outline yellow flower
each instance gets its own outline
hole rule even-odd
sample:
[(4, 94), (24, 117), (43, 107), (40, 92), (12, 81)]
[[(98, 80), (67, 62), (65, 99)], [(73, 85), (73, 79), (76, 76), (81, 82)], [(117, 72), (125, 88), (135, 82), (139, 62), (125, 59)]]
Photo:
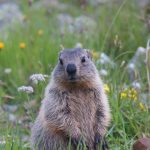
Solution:
[(132, 88), (133, 89), (128, 90), (128, 96), (129, 98), (135, 100), (133, 101), (137, 101), (137, 96), (138, 94), (136, 90)]
[(138, 94), (136, 90), (132, 88), (133, 89), (127, 89), (127, 88), (123, 90), (120, 95), (121, 99), (123, 99), (127, 98), (131, 100), (137, 101), (138, 98)]
[(24, 42), (21, 42), (19, 45), (20, 48), (23, 49), (27, 46), (26, 45)]
[(140, 101), (139, 106), (142, 111), (147, 111), (147, 110), (143, 103), (142, 104)]
[(41, 30), (38, 30), (38, 35), (41, 36), (43, 35), (43, 30), (39, 29)]
[(93, 50), (92, 53), (94, 59), (98, 59), (100, 56), (101, 55), (97, 52)]
[(4, 43), (2, 42), (0, 42), (0, 49), (4, 48)]
[(131, 92), (135, 95), (137, 95), (137, 91), (133, 88), (132, 87)]
[(132, 97), (134, 101), (137, 101), (137, 96), (136, 95), (132, 95), (134, 96)]
[(127, 93), (126, 92), (122, 92), (121, 95), (121, 99), (123, 99), (127, 97)]
[(110, 92), (110, 89), (108, 85), (106, 84), (104, 84), (104, 88), (105, 92)]

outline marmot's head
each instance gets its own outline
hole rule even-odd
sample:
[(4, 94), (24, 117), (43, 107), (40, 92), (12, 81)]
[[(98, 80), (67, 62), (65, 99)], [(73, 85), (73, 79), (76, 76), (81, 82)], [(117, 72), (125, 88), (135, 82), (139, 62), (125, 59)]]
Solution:
[(60, 52), (57, 66), (55, 68), (53, 74), (53, 78), (56, 82), (60, 83), (75, 84), (85, 84), (90, 82), (94, 80), (97, 76), (98, 75), (97, 70), (92, 60), (92, 57), (90, 52), (84, 49), (76, 48), (72, 49), (66, 49)]

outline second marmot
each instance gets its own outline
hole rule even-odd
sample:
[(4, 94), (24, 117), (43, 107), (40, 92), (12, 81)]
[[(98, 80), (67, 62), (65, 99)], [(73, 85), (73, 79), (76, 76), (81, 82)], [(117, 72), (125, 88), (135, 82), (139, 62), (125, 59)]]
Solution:
[(104, 137), (108, 127), (110, 120), (110, 110), (108, 102), (107, 97), (104, 91), (103, 84), (99, 76), (99, 74), (92, 60), (91, 55), (88, 51), (78, 48), (73, 49), (68, 49), (61, 51), (59, 57), (59, 61), (52, 74), (51, 80), (46, 89), (45, 94), (39, 114), (36, 120), (32, 129), (32, 144), (34, 149), (43, 150), (66, 150), (70, 147), (71, 150), (83, 149), (94, 150), (98, 150), (100, 144), (103, 150), (107, 150), (107, 145)]

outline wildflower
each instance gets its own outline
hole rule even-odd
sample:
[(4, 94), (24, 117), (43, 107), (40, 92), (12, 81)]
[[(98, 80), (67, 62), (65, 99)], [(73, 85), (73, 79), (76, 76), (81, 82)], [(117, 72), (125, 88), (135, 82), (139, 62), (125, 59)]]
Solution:
[(29, 78), (34, 84), (38, 84), (39, 81), (45, 81), (45, 78), (49, 77), (47, 76), (49, 75), (38, 74), (34, 74), (29, 77)]
[(20, 86), (22, 87), (18, 87), (18, 92), (25, 92), (29, 94), (29, 93), (33, 93), (34, 91), (32, 87), (30, 86)]
[(0, 49), (3, 49), (4, 47), (4, 43), (2, 42), (0, 42)]
[(6, 74), (10, 74), (12, 71), (12, 69), (10, 68), (5, 68), (4, 73)]
[(103, 76), (107, 76), (108, 74), (107, 70), (103, 69), (100, 70), (100, 75)]
[(140, 101), (139, 106), (142, 111), (147, 111), (146, 108), (143, 103), (142, 104)]
[(133, 95), (137, 95), (137, 91), (133, 88), (132, 87), (131, 92)]
[(101, 53), (100, 56), (100, 60), (99, 58), (98, 63), (103, 65), (104, 64), (108, 64), (112, 66), (116, 65), (115, 64), (111, 59), (111, 58), (104, 53)]
[(41, 30), (38, 30), (38, 35), (41, 36), (43, 35), (43, 30), (39, 29)]
[(137, 101), (137, 96), (135, 95), (129, 95), (129, 98), (135, 101)]
[(128, 65), (128, 69), (131, 70), (135, 70), (135, 64), (133, 63), (131, 63)]
[(145, 55), (146, 51), (146, 49), (142, 47), (139, 47), (137, 50), (139, 55), (140, 54)]
[(77, 44), (76, 42), (75, 48), (82, 48), (84, 46), (82, 44), (78, 42)]
[(6, 144), (6, 141), (4, 140), (0, 140), (0, 145), (2, 145)]
[(19, 45), (20, 48), (22, 49), (26, 48), (26, 44), (23, 42), (22, 41)]
[(135, 82), (132, 83), (132, 87), (138, 90), (142, 89), (141, 88), (141, 87), (140, 83), (135, 81)]
[(128, 90), (128, 96), (129, 98), (135, 100), (133, 101), (137, 101), (137, 94), (138, 94), (136, 90), (132, 88), (133, 89)]
[(93, 50), (92, 53), (94, 59), (98, 59), (100, 56), (101, 55), (97, 52)]
[(110, 92), (110, 89), (108, 85), (106, 84), (104, 84), (104, 88), (105, 92)]
[(122, 100), (123, 99), (127, 98), (131, 100), (137, 101), (138, 97), (138, 95), (137, 90), (136, 90), (133, 88), (129, 89), (125, 89), (121, 92), (120, 96)]
[(121, 95), (121, 99), (123, 99), (127, 98), (127, 93), (126, 92), (122, 92)]

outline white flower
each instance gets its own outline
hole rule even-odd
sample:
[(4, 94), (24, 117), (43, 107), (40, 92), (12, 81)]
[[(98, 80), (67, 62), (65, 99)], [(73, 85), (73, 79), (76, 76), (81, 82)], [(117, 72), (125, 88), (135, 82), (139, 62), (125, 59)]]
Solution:
[(109, 75), (108, 74), (107, 70), (103, 69), (100, 70), (100, 75), (105, 76)]
[(135, 64), (134, 63), (130, 63), (128, 66), (129, 69), (131, 70), (135, 70)]
[(47, 76), (49, 75), (38, 74), (35, 74), (31, 75), (29, 79), (35, 84), (38, 84), (38, 81), (45, 81), (45, 78), (49, 77)]
[(6, 144), (6, 141), (4, 140), (0, 140), (0, 145), (2, 145)]
[(103, 59), (101, 59), (97, 61), (99, 62), (97, 63), (103, 64), (101, 65), (105, 64), (105, 61)]
[(146, 50), (146, 49), (142, 47), (139, 47), (137, 50), (138, 53), (140, 54), (144, 54), (145, 56)]
[(115, 64), (111, 59), (111, 58), (104, 53), (101, 53), (100, 56), (100, 58), (97, 63), (99, 64), (99, 63), (103, 65), (104, 64), (108, 64), (112, 66), (112, 68)]
[(104, 53), (101, 53), (100, 58), (106, 63), (107, 63), (111, 62), (110, 58)]
[(82, 48), (83, 47), (81, 43), (76, 43), (75, 48)]
[(141, 88), (141, 86), (139, 82), (136, 81), (132, 83), (132, 87), (138, 90), (142, 89)]
[(10, 74), (12, 71), (12, 69), (10, 68), (5, 68), (4, 73), (6, 74)]
[(34, 91), (32, 87), (30, 86), (20, 86), (22, 87), (18, 87), (18, 92), (25, 92), (29, 94), (29, 93), (33, 93)]

